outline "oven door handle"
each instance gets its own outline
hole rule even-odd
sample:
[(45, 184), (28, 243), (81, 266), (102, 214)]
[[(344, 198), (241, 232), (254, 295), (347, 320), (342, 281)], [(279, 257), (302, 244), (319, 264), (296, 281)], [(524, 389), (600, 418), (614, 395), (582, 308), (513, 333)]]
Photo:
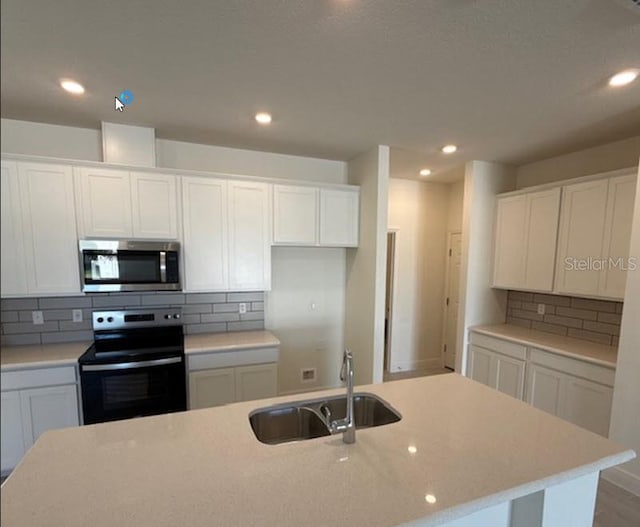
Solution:
[(175, 357), (171, 358), (166, 358), (153, 360), (132, 362), (97, 365), (82, 365), (82, 371), (99, 371), (122, 370), (158, 366), (172, 364), (182, 362), (182, 357)]

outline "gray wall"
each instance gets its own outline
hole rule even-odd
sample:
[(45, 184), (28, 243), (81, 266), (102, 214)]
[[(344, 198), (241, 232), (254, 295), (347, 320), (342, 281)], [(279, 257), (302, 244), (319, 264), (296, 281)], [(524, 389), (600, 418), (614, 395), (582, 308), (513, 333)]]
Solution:
[[(142, 293), (103, 293), (83, 296), (1, 299), (2, 345), (43, 344), (65, 342), (92, 341), (91, 312), (95, 310), (107, 310), (129, 308), (162, 307), (177, 306), (182, 307), (186, 334), (238, 331), (264, 329), (264, 292), (239, 292), (237, 293)], [(32, 321), (32, 313), (35, 309), (43, 312), (44, 324), (35, 326)], [(72, 309), (83, 309), (83, 321), (78, 323), (72, 321)], [(247, 304), (247, 314), (238, 314), (238, 305), (241, 301)]]

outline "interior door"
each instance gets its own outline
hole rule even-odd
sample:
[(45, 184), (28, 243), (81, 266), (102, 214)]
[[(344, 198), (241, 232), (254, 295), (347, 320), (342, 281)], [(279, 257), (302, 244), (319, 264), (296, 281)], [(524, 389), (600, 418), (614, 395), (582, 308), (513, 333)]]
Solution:
[(459, 288), (461, 257), (461, 253), (462, 233), (451, 233), (449, 245), (445, 310), (445, 321), (443, 355), (445, 367), (455, 369), (455, 359), (457, 351), (457, 330), (459, 299)]

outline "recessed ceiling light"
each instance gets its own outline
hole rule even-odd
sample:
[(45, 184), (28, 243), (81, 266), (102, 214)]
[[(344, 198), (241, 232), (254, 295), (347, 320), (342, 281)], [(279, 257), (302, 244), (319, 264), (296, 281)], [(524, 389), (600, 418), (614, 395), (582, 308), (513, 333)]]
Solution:
[(425, 169), (427, 168), (419, 170), (419, 174), (422, 176), (428, 176), (432, 173), (430, 169)]
[(636, 69), (627, 69), (612, 76), (609, 81), (609, 85), (613, 87), (617, 87), (624, 86), (636, 80), (640, 72)]
[(264, 112), (260, 112), (255, 115), (255, 119), (258, 123), (263, 124), (267, 124), (271, 123), (272, 119), (272, 116), (268, 113)]
[(60, 82), (61, 87), (68, 92), (77, 95), (83, 94), (85, 92), (85, 88), (77, 82), (69, 79), (62, 79)]
[(457, 146), (452, 144), (448, 144), (450, 145), (446, 145), (441, 149), (443, 153), (448, 154), (449, 154), (453, 153), (457, 151)]

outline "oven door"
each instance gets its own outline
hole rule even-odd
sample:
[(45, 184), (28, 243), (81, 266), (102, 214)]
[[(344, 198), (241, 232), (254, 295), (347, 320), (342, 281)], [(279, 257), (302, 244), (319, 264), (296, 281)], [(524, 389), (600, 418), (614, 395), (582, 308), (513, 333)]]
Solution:
[(102, 364), (81, 364), (81, 380), (84, 424), (88, 424), (181, 411), (186, 410), (186, 377), (184, 356), (150, 358), (143, 360)]

